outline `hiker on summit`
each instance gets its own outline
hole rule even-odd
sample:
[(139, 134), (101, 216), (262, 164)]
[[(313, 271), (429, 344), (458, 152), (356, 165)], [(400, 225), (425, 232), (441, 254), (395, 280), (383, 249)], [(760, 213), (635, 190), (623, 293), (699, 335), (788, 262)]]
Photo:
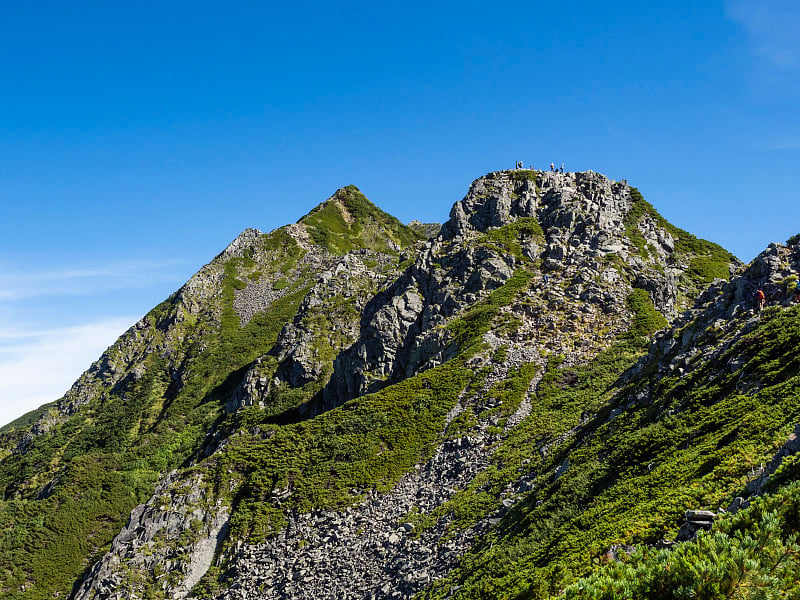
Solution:
[(551, 172), (554, 172), (555, 170), (555, 166), (553, 162), (551, 162), (550, 165)]
[(800, 303), (800, 281), (796, 281), (793, 296), (793, 302), (796, 303)]
[(766, 303), (766, 299), (764, 291), (762, 289), (758, 289), (755, 293), (756, 305), (756, 310), (759, 311), (765, 307)]

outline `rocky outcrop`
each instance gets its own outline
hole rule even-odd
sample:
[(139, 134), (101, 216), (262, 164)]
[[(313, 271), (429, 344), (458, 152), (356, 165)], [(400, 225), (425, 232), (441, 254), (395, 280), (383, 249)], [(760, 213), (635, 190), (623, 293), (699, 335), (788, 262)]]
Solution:
[[(770, 246), (728, 282), (720, 281), (709, 287), (697, 300), (696, 304), (674, 321), (671, 328), (658, 334), (650, 350), (649, 356), (641, 362), (657, 361), (659, 374), (675, 373), (683, 376), (709, 360), (719, 361), (732, 345), (743, 336), (753, 331), (760, 321), (755, 299), (756, 290), (761, 289), (766, 292), (767, 306), (790, 306), (793, 301), (793, 294), (789, 289), (800, 277), (800, 245), (788, 246), (770, 243)], [(737, 357), (725, 364), (727, 370), (736, 370), (744, 365), (743, 359)]]
[(188, 481), (179, 479), (174, 471), (160, 482), (152, 498), (147, 503), (134, 508), (126, 527), (114, 538), (110, 550), (92, 569), (73, 596), (74, 600), (139, 598), (142, 594), (142, 584), (154, 574), (159, 587), (171, 598), (185, 598), (211, 565), (221, 541), (225, 538), (230, 509), (220, 502), (209, 504), (205, 487), (200, 476)]
[[(464, 199), (455, 204), (438, 237), (428, 241), (414, 262), (395, 283), (365, 306), (357, 342), (337, 357), (331, 382), (325, 390), (325, 406), (333, 406), (409, 376), (449, 359), (451, 351), (442, 328), (466, 306), (470, 306), (507, 281), (525, 261), (542, 263), (550, 285), (542, 288), (557, 306), (568, 299), (600, 307), (605, 312), (625, 313), (624, 302), (633, 287), (646, 290), (658, 310), (669, 316), (674, 315), (681, 292), (680, 274), (688, 267), (675, 261), (673, 235), (646, 213), (636, 225), (627, 222), (634, 203), (632, 192), (626, 182), (615, 182), (598, 173), (545, 173), (529, 171), (503, 171), (490, 174), (475, 181)], [(481, 242), (494, 232), (526, 220), (534, 220), (542, 229), (542, 238), (529, 234), (520, 240), (520, 256)], [(628, 233), (634, 225), (647, 244), (643, 252)]]
[(428, 239), (436, 236), (439, 232), (441, 228), (441, 223), (423, 223), (417, 220), (412, 220), (407, 226), (418, 235), (425, 239)]
[[(223, 559), (231, 585), (219, 597), (226, 600), (242, 600), (256, 596), (271, 599), (291, 600), (303, 598), (332, 599), (409, 598), (449, 571), (478, 538), (495, 526), (529, 489), (530, 482), (524, 477), (507, 491), (497, 509), (467, 528), (451, 528), (453, 518), (447, 515), (428, 528), (416, 528), (410, 515), (430, 514), (468, 486), (475, 477), (489, 467), (491, 457), (500, 436), (492, 431), (498, 422), (489, 420), (468, 434), (444, 441), (430, 460), (418, 465), (385, 494), (369, 489), (352, 491), (364, 498), (359, 504), (344, 510), (319, 511), (303, 514), (288, 514), (289, 522), (282, 533), (261, 544), (237, 544)], [(468, 406), (476, 412), (496, 408), (496, 403), (484, 393), (512, 370), (531, 360), (544, 361), (538, 354), (528, 355), (522, 347), (511, 349), (507, 362), (491, 365), (478, 357), (471, 365), (476, 369), (487, 367), (490, 371), (483, 388), (464, 394), (449, 416), (448, 423)], [(523, 420), (535, 386), (532, 386), (518, 411), (508, 420), (504, 437)], [(492, 348), (505, 341), (489, 336), (487, 342)]]

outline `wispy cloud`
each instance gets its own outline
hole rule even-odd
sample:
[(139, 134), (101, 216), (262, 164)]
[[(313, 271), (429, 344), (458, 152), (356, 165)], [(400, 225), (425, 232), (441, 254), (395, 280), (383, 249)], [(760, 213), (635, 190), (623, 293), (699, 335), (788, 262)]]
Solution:
[[(150, 308), (151, 300), (139, 307), (138, 298), (147, 298), (150, 290), (162, 287), (176, 288), (185, 277), (182, 261), (121, 261), (83, 267), (57, 265), (38, 269), (24, 264), (0, 262), (0, 426), (41, 405), (58, 399), (107, 347)], [(120, 297), (120, 302), (109, 301), (109, 297)]]
[(178, 265), (185, 264), (180, 261), (161, 261), (159, 262), (132, 262), (111, 264), (82, 269), (68, 267), (37, 271), (6, 268), (0, 265), (0, 301), (12, 301), (39, 297), (73, 295), (90, 295), (106, 291), (128, 289), (149, 286), (155, 282), (174, 281), (178, 278), (175, 272)]
[(726, 12), (729, 17), (743, 28), (747, 35), (751, 50), (755, 56), (759, 58), (764, 68), (775, 69), (783, 72), (800, 70), (800, 3), (796, 0), (726, 0)]
[(42, 405), (60, 398), (77, 378), (120, 335), (139, 318), (128, 315), (101, 319), (88, 323), (63, 328), (41, 329), (28, 329), (21, 327), (0, 327), (0, 425), (5, 424)]

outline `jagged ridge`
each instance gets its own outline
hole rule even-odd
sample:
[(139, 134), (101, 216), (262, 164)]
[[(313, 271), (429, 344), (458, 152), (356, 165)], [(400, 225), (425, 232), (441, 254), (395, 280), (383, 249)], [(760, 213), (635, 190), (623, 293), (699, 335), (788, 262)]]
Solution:
[[(539, 580), (556, 589), (567, 580), (547, 574), (556, 559), (569, 573), (575, 544), (541, 562), (531, 546), (523, 563), (504, 560), (503, 549), (526, 538), (524, 522), (553, 534), (587, 518), (576, 505), (576, 516), (552, 522), (558, 497), (586, 498), (572, 483), (583, 463), (570, 457), (607, 429), (627, 422), (619, 399), (631, 386), (613, 382), (641, 351), (638, 340), (659, 326), (659, 311), (670, 317), (689, 304), (695, 289), (739, 264), (721, 249), (670, 226), (629, 186), (594, 173), (562, 174), (506, 170), (478, 179), (437, 236), (412, 252), (416, 237), (372, 206), (353, 188), (345, 188), (296, 224), (264, 236), (253, 230), (241, 235), (192, 286), (195, 311), (176, 311), (175, 297), (156, 319), (172, 337), (179, 330), (200, 355), (235, 351), (237, 365), (218, 369), (223, 385), (201, 385), (196, 397), (216, 422), (196, 429), (191, 471), (176, 473), (137, 515), (150, 515), (141, 530), (127, 529), (85, 581), (76, 597), (153, 593), (214, 596), (247, 597), (263, 584), (271, 597), (291, 597), (313, 588), (315, 597), (334, 597), (345, 585), (355, 597), (412, 593), (428, 588), (435, 598), (462, 584), (461, 596), (544, 592)], [(161, 385), (185, 388), (204, 374), (185, 358), (153, 378), (146, 395), (165, 398)], [(669, 524), (679, 500), (655, 511), (646, 531)], [(337, 555), (341, 565), (327, 569), (311, 568), (321, 557)], [(400, 512), (405, 511), (403, 531), (394, 531)], [(495, 553), (483, 553), (494, 538), (500, 540)], [(284, 324), (280, 335), (265, 322)], [(443, 534), (451, 540), (443, 547), (435, 543)], [(129, 380), (147, 382), (146, 372)]]

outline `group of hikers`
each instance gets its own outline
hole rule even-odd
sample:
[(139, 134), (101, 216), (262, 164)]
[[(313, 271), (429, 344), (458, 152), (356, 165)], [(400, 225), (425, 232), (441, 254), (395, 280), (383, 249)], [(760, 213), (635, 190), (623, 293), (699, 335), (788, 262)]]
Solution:
[[(564, 173), (564, 163), (561, 163), (560, 168), (556, 167), (552, 161), (550, 164), (550, 172), (557, 172)], [(524, 169), (524, 165), (523, 161), (517, 161), (515, 165), (515, 169)], [(534, 169), (531, 164), (530, 169), (532, 170)]]
[[(763, 289), (760, 288), (756, 290), (754, 295), (756, 303), (756, 310), (759, 311), (763, 309), (766, 305), (767, 298)], [(795, 281), (789, 284), (787, 291), (792, 293), (792, 301), (795, 303), (800, 303), (800, 281)]]

